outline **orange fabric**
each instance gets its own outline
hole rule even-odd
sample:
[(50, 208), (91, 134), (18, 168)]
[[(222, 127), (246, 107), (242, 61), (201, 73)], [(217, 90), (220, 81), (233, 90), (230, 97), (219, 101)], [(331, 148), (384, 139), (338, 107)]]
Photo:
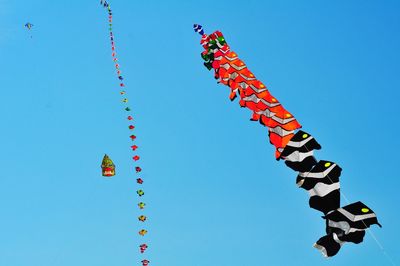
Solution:
[[(269, 128), (273, 128), (278, 126), (287, 131), (293, 131), (302, 127), (289, 111), (287, 111), (273, 95), (271, 95), (267, 88), (261, 81), (257, 80), (254, 74), (249, 70), (245, 64), (238, 56), (235, 52), (231, 51), (229, 45), (225, 43), (222, 47), (215, 49), (212, 65), (215, 72), (215, 77), (223, 84), (230, 87), (231, 91), (229, 95), (230, 100), (234, 100), (239, 94), (240, 98), (239, 103), (241, 107), (246, 107), (253, 112), (251, 120), (258, 121)], [(273, 132), (269, 131), (269, 137), (270, 141), (277, 149), (275, 154), (278, 158), (280, 154), (279, 149), (284, 148), (294, 134), (290, 133), (286, 136), (280, 136)], [(223, 36), (220, 31), (216, 31), (209, 35), (204, 34), (201, 40), (201, 44), (205, 49), (204, 54), (209, 54), (209, 41)], [(265, 114), (272, 116), (268, 118)]]
[(276, 147), (277, 148), (284, 148), (290, 140), (294, 135), (293, 133), (290, 134), (286, 136), (282, 137), (277, 134), (273, 132), (269, 132), (269, 137), (270, 143)]

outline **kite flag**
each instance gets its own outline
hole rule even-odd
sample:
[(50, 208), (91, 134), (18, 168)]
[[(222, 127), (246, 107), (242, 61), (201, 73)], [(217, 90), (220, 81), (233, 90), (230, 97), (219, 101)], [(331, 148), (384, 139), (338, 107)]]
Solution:
[(300, 129), (302, 127), (295, 117), (273, 96), (265, 85), (251, 72), (247, 66), (230, 47), (222, 33), (218, 30), (211, 34), (205, 34), (201, 25), (195, 24), (193, 30), (201, 35), (200, 43), (204, 49), (201, 55), (205, 67), (209, 70), (213, 70), (215, 79), (230, 88), (230, 93), (229, 97), (232, 101), (239, 96), (239, 106), (249, 108), (252, 112), (251, 121), (257, 121), (267, 128), (270, 143), (275, 147), (275, 160), (283, 160), (288, 167), (298, 173), (296, 181), (297, 185), (309, 193), (309, 206), (323, 213), (326, 224), (326, 235), (320, 238), (314, 245), (326, 258), (336, 255), (341, 247), (346, 242), (359, 243), (363, 241), (365, 230), (374, 224), (380, 225), (374, 212), (362, 202), (357, 202), (341, 207), (340, 198), (340, 184), (339, 179), (342, 169), (337, 163), (326, 160), (317, 160), (314, 156), (314, 150), (320, 150), (321, 146), (312, 135)]
[[(130, 142), (129, 147), (132, 153), (132, 159), (133, 165), (131, 174), (138, 175), (135, 183), (138, 187), (137, 192), (137, 197), (141, 199), (138, 203), (140, 214), (138, 217), (139, 222), (145, 223), (147, 219), (147, 216), (143, 215), (146, 205), (143, 201), (144, 195), (144, 191), (142, 188), (144, 180), (140, 176), (142, 169), (139, 164), (141, 157), (136, 153), (139, 147), (135, 144), (136, 140), (136, 135), (129, 133), (135, 129), (135, 127), (132, 123), (134, 117), (132, 113), (132, 109), (128, 106), (129, 100), (127, 96), (128, 93), (127, 86), (124, 81), (125, 79), (122, 75), (121, 67), (117, 55), (115, 41), (115, 37), (112, 29), (113, 27), (113, 16), (110, 4), (106, 1), (101, 0), (100, 5), (105, 8), (108, 14), (108, 25), (112, 59), (114, 63), (119, 93), (122, 98), (121, 102), (123, 106), (122, 109), (126, 112), (127, 130), (127, 138)], [(103, 162), (102, 167), (112, 164), (112, 170), (103, 167), (103, 175), (106, 174), (115, 175), (115, 166), (106, 154), (105, 158), (109, 164)], [(138, 229), (141, 239), (146, 239), (148, 231), (143, 228)], [(144, 253), (149, 246), (144, 242), (140, 247), (140, 253)], [(151, 262), (143, 257), (140, 261), (142, 265), (147, 265)]]

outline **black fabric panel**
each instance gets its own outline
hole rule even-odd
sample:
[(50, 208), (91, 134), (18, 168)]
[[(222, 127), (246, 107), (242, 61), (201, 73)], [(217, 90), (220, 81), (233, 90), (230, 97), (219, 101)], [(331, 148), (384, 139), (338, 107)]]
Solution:
[(337, 254), (341, 247), (341, 245), (334, 240), (332, 234), (330, 234), (320, 238), (316, 243), (318, 245), (324, 247), (327, 253), (326, 255), (329, 257), (331, 257)]
[(295, 162), (285, 161), (285, 164), (290, 168), (295, 171), (300, 172), (307, 172), (311, 170), (317, 163), (317, 161), (314, 156), (308, 156), (310, 157), (306, 157), (303, 161), (299, 162)]
[[(338, 183), (341, 172), (342, 169), (337, 165), (329, 172), (328, 172), (324, 178), (320, 178), (304, 177), (298, 175), (297, 180), (299, 181), (303, 179), (305, 180), (301, 186), (301, 187), (307, 190), (314, 188), (316, 184), (321, 182), (322, 183), (329, 184)], [(334, 164), (333, 162), (323, 161), (319, 161), (312, 169), (309, 173), (320, 173), (330, 167), (325, 167), (325, 164), (328, 163)]]
[(357, 244), (358, 244), (362, 242), (365, 235), (365, 231), (363, 229), (362, 231), (358, 231), (347, 234), (344, 234), (338, 237), (341, 241), (350, 242)]
[(334, 210), (338, 209), (340, 206), (340, 190), (338, 189), (331, 192), (323, 197), (316, 196), (312, 196), (309, 201), (309, 204), (311, 208), (318, 210), (326, 214), (331, 211)]
[[(304, 145), (300, 147), (294, 147), (287, 145), (286, 146), (282, 152), (279, 158), (283, 158), (289, 155), (295, 151), (306, 152), (316, 149), (317, 150), (321, 149), (321, 145), (314, 139), (316, 138), (311, 139), (313, 137), (309, 134), (301, 130), (299, 130), (290, 140), (290, 141), (295, 142), (300, 142), (306, 139), (310, 139), (310, 141), (309, 141)], [(307, 134), (307, 138), (302, 137), (306, 134)]]
[(325, 218), (336, 222), (343, 221), (347, 221), (350, 225), (352, 228), (361, 229), (365, 229), (370, 227), (371, 225), (376, 224), (379, 226), (381, 226), (378, 221), (376, 217), (376, 214), (367, 206), (361, 202), (359, 201), (360, 202), (353, 203), (349, 205), (342, 207), (344, 209), (350, 213), (356, 216), (358, 216), (368, 214), (374, 214), (375, 217), (365, 219), (357, 221), (351, 220), (338, 211), (337, 210), (327, 215), (326, 216)]

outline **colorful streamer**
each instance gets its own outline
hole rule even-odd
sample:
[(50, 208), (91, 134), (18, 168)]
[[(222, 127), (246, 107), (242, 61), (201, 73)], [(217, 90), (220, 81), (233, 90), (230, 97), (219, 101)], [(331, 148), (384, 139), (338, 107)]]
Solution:
[[(123, 97), (121, 101), (124, 105), (124, 109), (127, 113), (127, 117), (128, 125), (127, 127), (129, 131), (134, 131), (135, 127), (132, 123), (134, 117), (131, 113), (131, 109), (128, 105), (129, 100), (126, 96), (126, 90), (125, 92), (126, 85), (124, 82), (124, 78), (121, 73), (122, 73), (118, 60), (117, 56), (115, 43), (114, 39), (114, 35), (112, 29), (113, 24), (112, 23), (113, 16), (110, 4), (106, 1), (101, 0), (100, 3), (107, 10), (108, 14), (109, 29), (111, 49), (111, 53), (113, 61), (115, 65), (116, 73), (118, 79), (120, 94)], [(134, 169), (135, 172), (138, 177), (136, 181), (138, 188), (136, 192), (139, 198), (142, 199), (144, 196), (144, 190), (140, 188), (143, 186), (144, 180), (140, 177), (142, 169), (138, 164), (140, 160), (140, 157), (137, 153), (138, 146), (135, 144), (130, 147), (133, 153), (132, 160), (135, 164)], [(144, 254), (148, 246), (145, 242), (139, 246), (139, 253)], [(146, 229), (142, 228), (138, 231), (140, 236), (140, 237), (144, 237), (148, 232)], [(143, 212), (145, 208), (146, 204), (141, 201), (138, 204), (139, 211)], [(138, 218), (139, 222), (145, 223), (148, 217), (142, 214)], [(141, 262), (143, 266), (149, 265), (150, 261), (145, 258), (142, 258)], [(130, 134), (129, 138), (130, 138), (132, 142), (136, 142), (136, 137), (134, 134)]]

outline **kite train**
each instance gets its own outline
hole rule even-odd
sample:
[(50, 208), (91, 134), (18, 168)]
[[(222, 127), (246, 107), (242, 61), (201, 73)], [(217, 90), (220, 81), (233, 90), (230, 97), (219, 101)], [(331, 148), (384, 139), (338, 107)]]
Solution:
[[(114, 39), (114, 35), (112, 29), (113, 24), (112, 23), (112, 12), (109, 2), (101, 0), (100, 5), (104, 7), (108, 11), (109, 32), (110, 36), (111, 52), (112, 57), (115, 67), (119, 85), (118, 89), (122, 99), (121, 101), (127, 114), (126, 119), (128, 123), (127, 129), (131, 132), (135, 129), (135, 126), (131, 124), (134, 119), (131, 113), (131, 109), (128, 105), (129, 100), (126, 95), (124, 79), (118, 61), (115, 45)], [(132, 160), (134, 164), (134, 172), (139, 176), (136, 180), (137, 184), (140, 188), (145, 181), (140, 177), (142, 169), (138, 164), (140, 157), (136, 154), (137, 152), (138, 146), (134, 144), (130, 147), (133, 153)], [(111, 176), (115, 175), (115, 166), (110, 158), (106, 154), (103, 159), (102, 168), (102, 172), (103, 176)], [(139, 252), (144, 253), (148, 247), (148, 246), (145, 242), (139, 246)], [(146, 204), (141, 201), (138, 204), (138, 208), (140, 212), (144, 211)], [(145, 229), (141, 228), (138, 232), (141, 237), (146, 237), (144, 236), (149, 232)], [(145, 193), (143, 189), (139, 188), (136, 193), (142, 199)], [(141, 214), (138, 218), (139, 221), (145, 223), (147, 218), (145, 215)], [(141, 260), (142, 265), (145, 266), (149, 265), (150, 261), (145, 258)], [(135, 142), (136, 136), (131, 133), (129, 137), (132, 142)]]
[(231, 88), (229, 97), (232, 101), (239, 96), (239, 103), (241, 107), (246, 107), (252, 111), (251, 121), (258, 121), (268, 129), (269, 141), (275, 148), (275, 156), (277, 160), (283, 159), (287, 166), (298, 173), (296, 181), (297, 185), (308, 192), (310, 197), (309, 202), (310, 207), (322, 212), (326, 225), (326, 235), (321, 237), (313, 246), (320, 250), (325, 257), (330, 257), (336, 255), (343, 244), (347, 242), (358, 243), (362, 242), (367, 228), (374, 224), (381, 226), (378, 222), (376, 214), (367, 206), (361, 202), (352, 203), (341, 208), (340, 201), (340, 184), (339, 179), (342, 168), (334, 162), (323, 160), (317, 160), (314, 156), (314, 150), (320, 150), (321, 146), (311, 134), (300, 130), (301, 126), (294, 116), (284, 108), (280, 102), (272, 95), (264, 84), (256, 78), (243, 61), (230, 48), (221, 32), (217, 31), (209, 35), (205, 34), (201, 25), (195, 24), (193, 30), (201, 35), (201, 44), (204, 49), (201, 55), (204, 61), (204, 66), (209, 70), (214, 70), (214, 76), (219, 82)]

